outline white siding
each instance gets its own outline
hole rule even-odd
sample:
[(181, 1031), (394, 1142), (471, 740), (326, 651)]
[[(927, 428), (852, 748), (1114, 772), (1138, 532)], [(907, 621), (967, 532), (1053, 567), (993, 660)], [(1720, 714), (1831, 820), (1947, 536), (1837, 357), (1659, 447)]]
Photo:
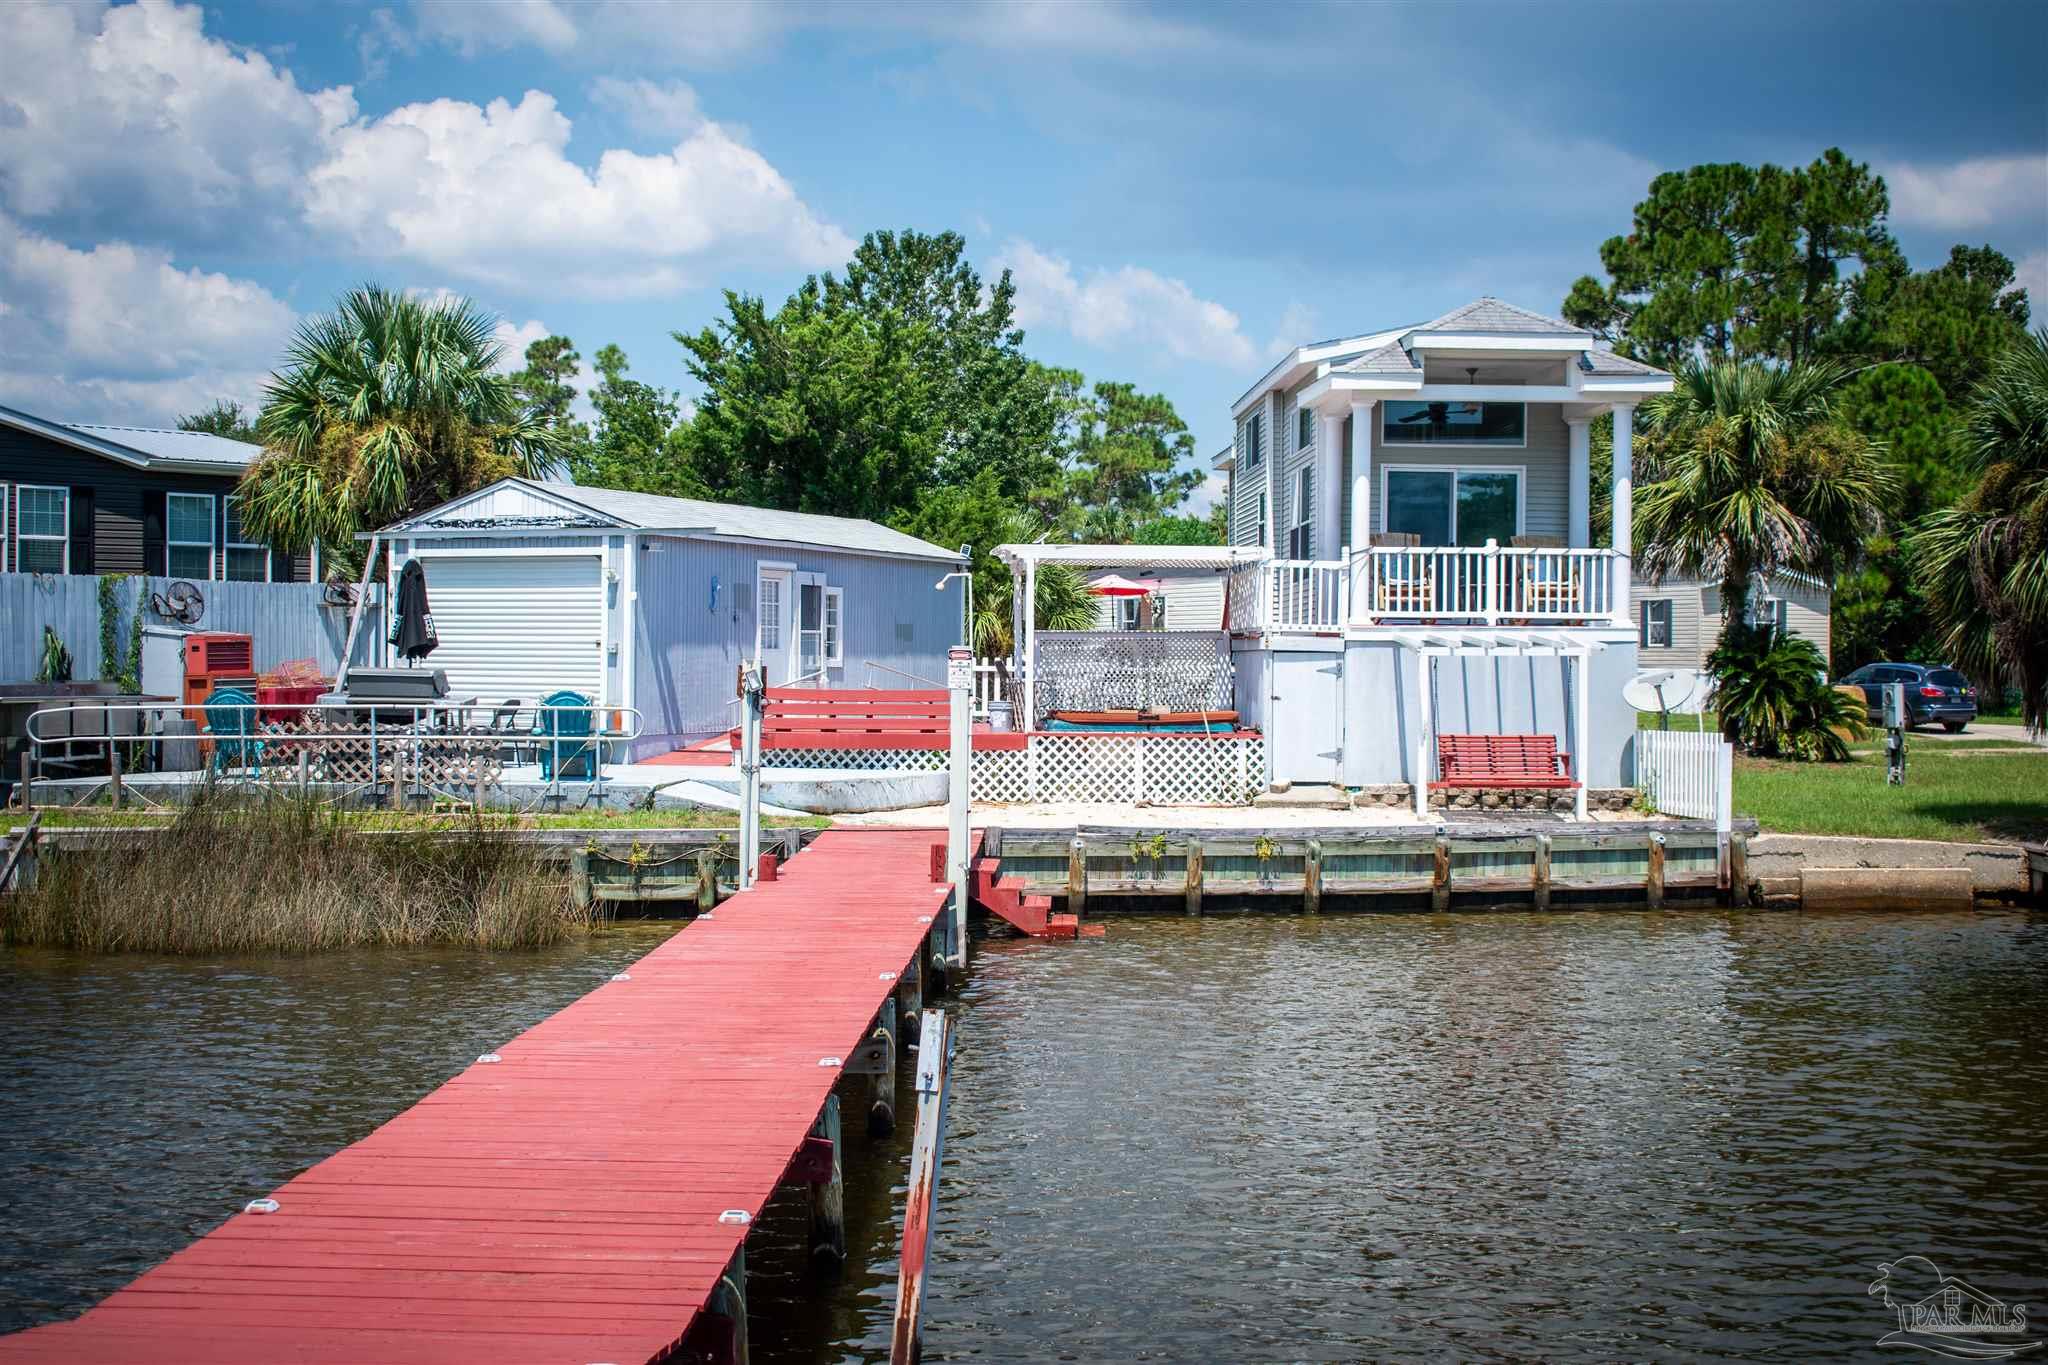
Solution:
[[(1305, 466), (1312, 466), (1315, 458), (1313, 440), (1319, 438), (1319, 432), (1313, 433), (1311, 444), (1305, 447), (1299, 443), (1298, 418), (1298, 396), (1312, 381), (1312, 376), (1279, 401), (1284, 432), (1284, 454), (1279, 473), (1280, 498), (1274, 503), (1280, 510), (1276, 518), (1275, 555), (1285, 557), (1288, 534), (1302, 516), (1302, 509), (1297, 506), (1298, 471)], [(1336, 547), (1325, 547), (1315, 542), (1313, 528), (1313, 504), (1328, 496), (1330, 491), (1319, 486), (1320, 480), (1311, 477), (1311, 544), (1308, 558), (1333, 558)]]
[(568, 688), (604, 700), (603, 591), (598, 555), (437, 556), (426, 546), (416, 554), (426, 568), (429, 604), (441, 643), (424, 664), (446, 671), (452, 697), (476, 697), (490, 706), (516, 697), (531, 705), (552, 692)]
[(1388, 466), (1433, 468), (1454, 467), (1524, 467), (1524, 534), (1568, 538), (1569, 458), (1568, 433), (1557, 404), (1529, 404), (1526, 419), (1527, 444), (1521, 448), (1389, 445), (1382, 440), (1385, 405), (1373, 408), (1373, 420), (1381, 425), (1374, 431), (1373, 530), (1385, 531), (1386, 503), (1383, 472)]
[[(1223, 608), (1226, 592), (1226, 576), (1221, 574), (1177, 575), (1154, 575), (1162, 585), (1160, 594), (1165, 600), (1165, 627), (1176, 630), (1221, 630)], [(1119, 629), (1120, 602), (1127, 599), (1104, 597), (1097, 601), (1097, 628), (1105, 630)]]
[[(1719, 585), (1674, 578), (1653, 586), (1638, 580), (1632, 592), (1632, 613), (1639, 628), (1641, 617), (1639, 602), (1647, 598), (1668, 598), (1673, 601), (1673, 646), (1669, 649), (1641, 649), (1642, 666), (1703, 669), (1723, 630), (1723, 613)], [(1788, 633), (1812, 642), (1826, 660), (1831, 658), (1831, 591), (1800, 580), (1786, 577), (1773, 580), (1768, 589), (1769, 595), (1786, 603), (1785, 619)]]

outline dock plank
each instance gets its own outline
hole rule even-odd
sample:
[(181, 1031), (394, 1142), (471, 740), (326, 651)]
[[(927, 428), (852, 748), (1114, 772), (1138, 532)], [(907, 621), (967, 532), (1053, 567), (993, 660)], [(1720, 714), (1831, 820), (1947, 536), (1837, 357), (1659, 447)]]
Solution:
[(678, 1344), (747, 1231), (718, 1217), (728, 1209), (759, 1216), (841, 1072), (854, 1050), (930, 928), (947, 888), (930, 882), (932, 830), (829, 830), (783, 866), (777, 879), (732, 897), (592, 993), (496, 1049), (497, 1063), (475, 1063), (374, 1132), (269, 1192), (281, 1207), (269, 1215), (240, 1213), (78, 1318), (0, 1339), (0, 1361), (308, 1362), (656, 1361)]

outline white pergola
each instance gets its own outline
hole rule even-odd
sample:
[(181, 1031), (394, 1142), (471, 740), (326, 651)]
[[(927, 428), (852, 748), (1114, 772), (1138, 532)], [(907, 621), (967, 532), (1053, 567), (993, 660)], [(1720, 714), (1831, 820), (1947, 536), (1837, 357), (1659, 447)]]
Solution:
[(1160, 546), (1062, 543), (1013, 543), (996, 546), (994, 555), (1010, 567), (1012, 576), (1012, 637), (1026, 725), (1036, 718), (1036, 655), (1035, 592), (1038, 566), (1059, 562), (1083, 569), (1204, 570), (1224, 574), (1270, 559), (1270, 550), (1255, 546)]
[(1579, 631), (1530, 629), (1473, 628), (1421, 626), (1374, 632), (1374, 640), (1389, 640), (1403, 647), (1415, 659), (1415, 685), (1421, 722), (1416, 741), (1414, 807), (1418, 818), (1428, 818), (1428, 779), (1432, 746), (1438, 726), (1431, 675), (1439, 657), (1554, 657), (1573, 660), (1574, 761), (1578, 782), (1575, 794), (1575, 818), (1583, 820), (1587, 814), (1586, 752), (1590, 725), (1590, 702), (1586, 671), (1591, 654), (1605, 649), (1605, 642)]

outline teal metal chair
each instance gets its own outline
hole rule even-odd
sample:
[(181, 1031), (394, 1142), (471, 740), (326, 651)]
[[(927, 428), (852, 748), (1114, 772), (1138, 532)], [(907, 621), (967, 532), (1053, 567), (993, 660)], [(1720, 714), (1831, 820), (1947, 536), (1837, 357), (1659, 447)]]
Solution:
[(216, 772), (232, 767), (243, 767), (259, 773), (266, 742), (257, 737), (258, 726), (254, 695), (243, 689), (223, 686), (210, 693), (204, 704), (207, 722), (206, 730), (213, 744), (212, 768)]
[(593, 780), (597, 777), (598, 741), (593, 736), (593, 698), (571, 690), (562, 690), (544, 697), (540, 704), (534, 734), (539, 751), (542, 780)]

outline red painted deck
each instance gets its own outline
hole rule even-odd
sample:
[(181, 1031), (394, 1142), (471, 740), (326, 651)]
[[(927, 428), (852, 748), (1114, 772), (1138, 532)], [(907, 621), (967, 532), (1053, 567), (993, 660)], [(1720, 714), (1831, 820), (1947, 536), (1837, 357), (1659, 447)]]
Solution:
[[(718, 1221), (725, 1209), (759, 1215), (840, 1074), (819, 1059), (851, 1054), (906, 966), (944, 900), (930, 876), (933, 830), (827, 831), (770, 881), (725, 902), (608, 983), (497, 1050), (502, 1062), (473, 1065), (374, 1133), (271, 1192), (279, 1212), (238, 1215), (79, 1318), (0, 1340), (0, 1361), (129, 1362), (645, 1362), (678, 1343), (748, 1229)], [(223, 1191), (235, 1205), (264, 1191)]]

